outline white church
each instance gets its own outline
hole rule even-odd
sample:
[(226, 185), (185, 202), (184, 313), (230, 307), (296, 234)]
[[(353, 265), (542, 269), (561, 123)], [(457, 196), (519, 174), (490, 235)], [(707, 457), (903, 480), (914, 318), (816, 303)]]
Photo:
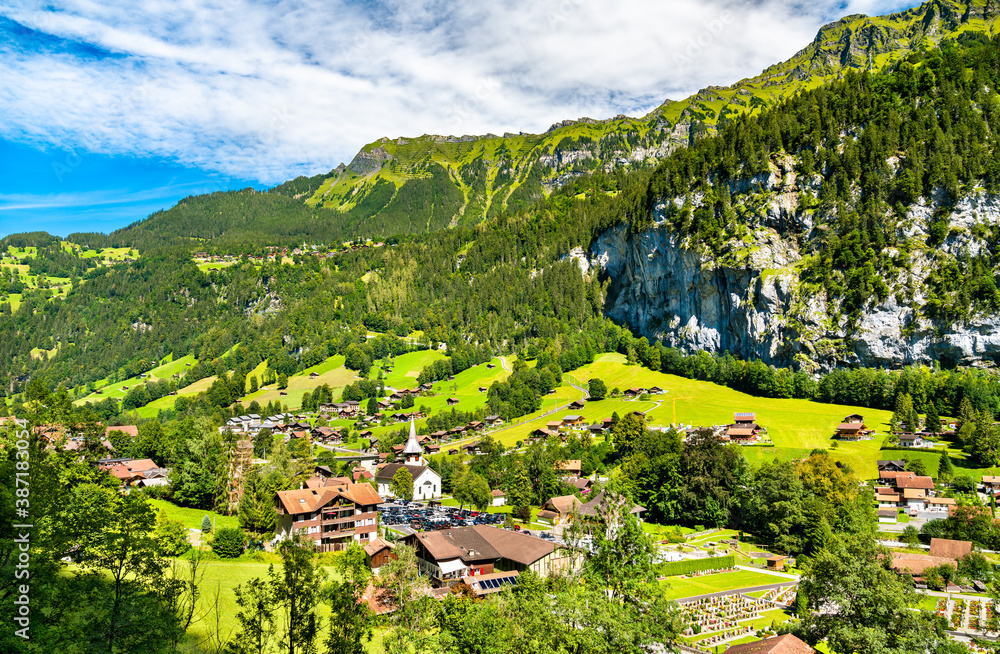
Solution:
[(400, 468), (407, 467), (413, 479), (413, 491), (412, 500), (428, 500), (441, 498), (442, 493), (441, 478), (439, 474), (429, 467), (426, 460), (423, 456), (423, 450), (417, 440), (415, 423), (411, 418), (409, 437), (403, 451), (404, 463), (395, 463), (387, 464), (377, 471), (375, 477), (378, 487), (378, 493), (383, 497), (395, 497), (391, 490), (393, 477)]

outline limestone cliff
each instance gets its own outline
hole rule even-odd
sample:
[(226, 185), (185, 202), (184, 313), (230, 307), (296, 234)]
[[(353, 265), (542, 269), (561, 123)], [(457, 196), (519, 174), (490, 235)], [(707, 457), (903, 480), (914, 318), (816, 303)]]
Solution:
[[(798, 207), (800, 189), (778, 170), (767, 179), (745, 180), (745, 188), (758, 187), (756, 192), (747, 194), (743, 209), (753, 202), (764, 210), (743, 216), (750, 229), (742, 238), (734, 238), (724, 259), (717, 259), (681, 240), (661, 218), (648, 229), (633, 233), (627, 225), (620, 225), (599, 235), (589, 247), (590, 262), (608, 282), (605, 311), (608, 316), (647, 337), (687, 351), (729, 352), (741, 357), (759, 359), (775, 365), (797, 364), (816, 371), (840, 364), (883, 366), (935, 360), (963, 364), (1000, 360), (1000, 315), (974, 315), (963, 322), (952, 324), (926, 319), (922, 310), (927, 296), (923, 281), (932, 267), (947, 259), (989, 250), (987, 226), (1000, 224), (1000, 197), (977, 193), (961, 201), (952, 211), (948, 236), (938, 248), (921, 247), (934, 209), (933, 202), (915, 205), (898, 229), (913, 245), (907, 264), (889, 284), (892, 292), (882, 301), (872, 297), (854, 326), (839, 311), (838, 299), (828, 299), (822, 289), (802, 282), (799, 274), (803, 251), (819, 218)], [(662, 216), (663, 202), (654, 214)]]

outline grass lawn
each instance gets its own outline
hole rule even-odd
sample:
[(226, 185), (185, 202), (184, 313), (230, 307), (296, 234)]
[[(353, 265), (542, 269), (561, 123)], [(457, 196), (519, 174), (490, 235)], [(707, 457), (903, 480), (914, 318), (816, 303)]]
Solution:
[(186, 528), (195, 528), (200, 529), (203, 518), (207, 515), (214, 520), (216, 529), (239, 526), (237, 516), (226, 516), (210, 511), (181, 507), (165, 500), (157, 499), (150, 499), (150, 503), (158, 510), (163, 510), (170, 519), (180, 520)]
[[(242, 400), (244, 407), (254, 400), (263, 405), (275, 400), (288, 406), (290, 411), (294, 411), (300, 409), (302, 398), (306, 392), (310, 392), (320, 385), (327, 384), (333, 389), (335, 399), (339, 390), (358, 379), (354, 371), (344, 368), (345, 357), (341, 355), (335, 355), (316, 365), (299, 372), (288, 378), (288, 387), (284, 390), (288, 395), (282, 396), (276, 384), (272, 384), (253, 393), (246, 395)], [(314, 371), (318, 377), (309, 377)]]
[[(625, 364), (625, 356), (615, 353), (606, 353), (598, 356), (594, 363), (573, 371), (572, 375), (583, 383), (595, 376), (605, 381), (609, 389), (657, 385), (667, 391), (663, 396), (654, 396), (661, 404), (647, 413), (647, 421), (653, 425), (683, 424), (694, 426), (731, 423), (734, 411), (756, 411), (757, 422), (766, 428), (775, 447), (747, 447), (742, 451), (751, 463), (777, 459), (785, 460), (806, 457), (813, 448), (827, 448), (835, 459), (848, 463), (864, 478), (874, 478), (877, 472), (876, 463), (892, 413), (873, 409), (820, 403), (807, 400), (758, 398), (713, 383), (687, 379)], [(880, 434), (874, 440), (854, 442), (839, 442), (834, 446), (833, 432), (845, 415), (859, 413), (865, 416), (866, 423)]]
[[(424, 367), (436, 361), (447, 358), (445, 354), (438, 350), (423, 350), (407, 353), (396, 357), (391, 361), (392, 372), (384, 375), (385, 386), (397, 389), (417, 387), (417, 378)], [(369, 374), (370, 379), (376, 379), (379, 371), (374, 365)]]
[(676, 577), (668, 577), (662, 582), (670, 588), (666, 592), (667, 599), (679, 599), (718, 592), (735, 590), (743, 588), (768, 585), (787, 582), (791, 584), (792, 580), (782, 579), (772, 575), (762, 573), (739, 570), (735, 572), (721, 573), (690, 578)]
[[(201, 593), (196, 610), (195, 615), (203, 618), (191, 625), (183, 644), (186, 650), (192, 652), (205, 652), (212, 651), (207, 640), (216, 631), (217, 616), (219, 632), (224, 638), (231, 638), (239, 627), (235, 617), (238, 610), (235, 599), (234, 587), (257, 577), (267, 579), (269, 563), (248, 561), (208, 561), (203, 563), (204, 575), (201, 586)], [(319, 615), (325, 619), (329, 616), (329, 609), (326, 604), (319, 603)], [(324, 567), (328, 579), (337, 579), (337, 575), (331, 567)], [(185, 561), (177, 561), (183, 579)], [(216, 614), (215, 603), (218, 596), (218, 617)], [(276, 565), (276, 569), (280, 573), (280, 565)], [(369, 647), (370, 652), (379, 651)]]

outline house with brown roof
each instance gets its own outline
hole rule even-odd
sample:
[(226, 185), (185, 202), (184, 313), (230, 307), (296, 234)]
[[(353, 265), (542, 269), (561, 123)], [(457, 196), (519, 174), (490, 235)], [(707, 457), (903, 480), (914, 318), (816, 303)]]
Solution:
[(150, 459), (120, 459), (100, 466), (101, 469), (107, 471), (121, 482), (121, 488), (126, 492), (133, 487), (140, 488), (155, 486), (164, 486), (169, 484), (169, 469), (161, 468)]
[(506, 505), (506, 495), (502, 490), (498, 489), (491, 490), (491, 506), (497, 507)]
[(551, 498), (543, 504), (537, 515), (539, 522), (548, 522), (554, 525), (562, 524), (568, 521), (574, 511), (579, 510), (583, 503), (574, 495), (569, 495)]
[(559, 473), (564, 474), (569, 474), (579, 477), (582, 471), (582, 460), (563, 460), (554, 462), (554, 470)]
[(896, 478), (895, 485), (896, 489), (901, 491), (907, 489), (921, 489), (929, 491), (933, 491), (935, 487), (933, 478), (928, 476), (915, 476), (905, 477), (901, 476)]
[(364, 483), (281, 491), (275, 493), (275, 507), (279, 516), (274, 530), (277, 540), (284, 540), (296, 533), (304, 533), (320, 551), (341, 551), (353, 542), (366, 542), (374, 539), (376, 535), (377, 506), (384, 500), (369, 484)]
[(380, 568), (388, 562), (397, 558), (395, 551), (395, 545), (380, 537), (377, 537), (364, 545), (366, 560), (373, 573), (377, 574)]
[(105, 436), (109, 436), (112, 431), (118, 431), (129, 437), (134, 438), (138, 438), (138, 427), (134, 425), (118, 425), (114, 426), (108, 426), (105, 431)]
[(725, 654), (816, 654), (816, 650), (792, 634), (782, 635), (748, 643), (734, 645), (725, 650)]
[(571, 410), (582, 410), (585, 406), (585, 401), (573, 401), (567, 406)]
[(464, 577), (486, 575), (501, 571), (521, 571), (529, 569), (541, 576), (560, 571), (570, 562), (552, 542), (517, 532), (484, 525), (477, 525), (411, 534), (404, 538), (404, 542), (416, 548), (419, 572), (430, 577), (434, 586), (454, 585)]
[(874, 434), (874, 430), (869, 428), (865, 425), (863, 417), (859, 414), (852, 414), (845, 417), (841, 423), (836, 427), (835, 434), (835, 438), (848, 441), (855, 441), (871, 438)]
[(573, 428), (586, 426), (586, 421), (582, 415), (574, 414), (567, 414), (562, 419), (562, 424), (567, 427)]
[[(605, 492), (601, 491), (586, 503), (579, 507), (579, 513), (582, 517), (594, 520), (601, 521), (607, 513), (607, 498)], [(637, 504), (633, 504), (629, 510), (631, 514), (636, 516), (641, 521), (646, 508)]]
[(891, 565), (894, 570), (901, 573), (907, 573), (917, 576), (922, 575), (928, 568), (948, 564), (957, 565), (957, 561), (972, 552), (972, 542), (932, 538), (930, 546), (929, 554), (893, 553)]

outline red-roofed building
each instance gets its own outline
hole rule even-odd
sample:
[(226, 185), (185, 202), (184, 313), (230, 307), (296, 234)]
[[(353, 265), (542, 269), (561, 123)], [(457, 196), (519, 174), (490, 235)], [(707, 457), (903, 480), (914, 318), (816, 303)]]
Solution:
[(275, 493), (275, 505), (278, 515), (275, 532), (278, 539), (283, 540), (298, 532), (306, 534), (320, 551), (341, 551), (353, 542), (367, 543), (376, 537), (377, 507), (383, 500), (370, 484), (340, 484), (329, 487), (283, 491)]

